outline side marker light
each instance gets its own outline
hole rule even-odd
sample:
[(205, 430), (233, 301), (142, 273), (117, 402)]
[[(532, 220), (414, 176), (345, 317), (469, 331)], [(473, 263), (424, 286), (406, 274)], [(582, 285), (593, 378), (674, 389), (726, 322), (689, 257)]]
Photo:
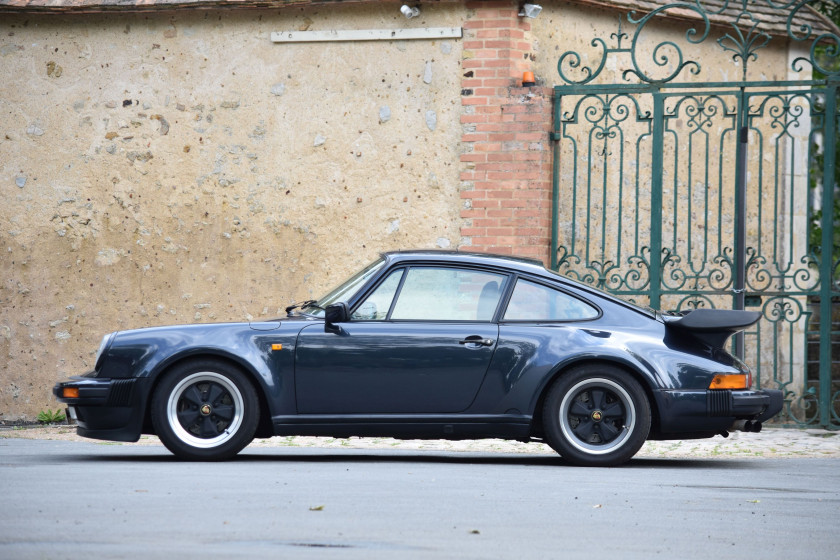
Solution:
[(282, 344), (272, 344), (271, 348), (273, 352), (274, 351), (281, 351), (283, 347)]
[(62, 396), (65, 398), (79, 398), (79, 388), (66, 387), (62, 389)]

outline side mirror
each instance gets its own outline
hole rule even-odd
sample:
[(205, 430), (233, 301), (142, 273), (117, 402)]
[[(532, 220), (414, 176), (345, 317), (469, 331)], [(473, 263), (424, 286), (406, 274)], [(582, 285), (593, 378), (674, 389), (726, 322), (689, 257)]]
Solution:
[(330, 332), (340, 332), (340, 327), (336, 326), (337, 324), (349, 321), (349, 311), (345, 302), (338, 302), (327, 306), (325, 310), (325, 331)]

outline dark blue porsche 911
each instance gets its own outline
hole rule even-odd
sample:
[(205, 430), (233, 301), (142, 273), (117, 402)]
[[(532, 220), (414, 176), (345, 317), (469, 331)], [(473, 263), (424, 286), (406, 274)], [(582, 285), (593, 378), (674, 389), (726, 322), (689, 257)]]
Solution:
[(709, 437), (733, 430), (754, 431), (782, 409), (781, 391), (751, 389), (751, 370), (723, 348), (730, 335), (757, 322), (761, 314), (746, 311), (698, 310), (672, 316), (636, 306), (547, 270), (537, 261), (456, 252), (414, 251), (386, 253), (321, 299), (288, 307), (286, 318), (266, 322), (177, 326), (115, 332), (103, 338), (93, 371), (57, 384), (54, 395), (74, 410), (82, 437), (136, 442), (143, 433), (156, 434), (177, 457), (193, 460), (221, 460), (233, 457), (254, 438), (277, 435), (378, 436), (411, 439), (461, 439), (494, 438), (547, 442), (571, 464), (612, 467), (630, 460), (647, 439), (679, 439)]

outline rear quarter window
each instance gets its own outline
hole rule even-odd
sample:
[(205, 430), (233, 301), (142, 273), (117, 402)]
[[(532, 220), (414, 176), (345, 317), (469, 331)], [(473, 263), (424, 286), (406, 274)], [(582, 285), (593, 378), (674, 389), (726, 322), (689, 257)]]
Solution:
[(503, 317), (504, 321), (579, 321), (597, 318), (599, 314), (598, 309), (582, 300), (556, 289), (519, 278), (517, 282)]

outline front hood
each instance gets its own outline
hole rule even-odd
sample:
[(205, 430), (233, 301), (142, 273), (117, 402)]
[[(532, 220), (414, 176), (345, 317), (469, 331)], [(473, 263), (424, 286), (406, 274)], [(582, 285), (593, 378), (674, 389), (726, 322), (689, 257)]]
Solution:
[(250, 329), (258, 331), (269, 331), (276, 330), (280, 327), (282, 323), (278, 320), (272, 320), (274, 321), (260, 322), (253, 322), (249, 323)]
[(304, 314), (294, 313), (282, 318), (273, 318), (265, 321), (248, 323), (252, 330), (263, 331), (270, 331), (279, 329), (283, 324), (292, 325), (295, 323), (318, 321), (323, 319)]
[(302, 316), (294, 316), (286, 318), (274, 318), (264, 321), (255, 321), (247, 323), (241, 322), (206, 323), (182, 324), (148, 327), (118, 331), (113, 334), (123, 338), (127, 335), (164, 335), (173, 331), (191, 333), (189, 332), (202, 331), (233, 330), (244, 328), (257, 331), (271, 331), (279, 329), (283, 324), (301, 321), (312, 321), (314, 318)]
[(264, 361), (265, 348), (273, 344), (292, 345), (296, 339), (298, 332), (306, 323), (274, 320), (261, 322), (221, 323), (165, 326), (122, 331), (118, 332), (105, 352), (98, 376), (115, 378), (134, 377), (147, 377), (174, 360), (194, 355), (208, 355), (225, 356), (245, 364), (258, 364)]
[[(213, 330), (238, 329), (250, 327), (250, 323), (236, 322), (230, 322), (226, 323), (206, 323), (184, 324), (144, 327), (134, 329), (122, 330), (115, 332), (116, 337), (122, 339), (128, 336), (135, 337), (145, 335), (165, 335), (172, 332), (184, 332), (188, 333), (200, 331)], [(279, 322), (274, 322), (275, 327), (279, 327)]]

